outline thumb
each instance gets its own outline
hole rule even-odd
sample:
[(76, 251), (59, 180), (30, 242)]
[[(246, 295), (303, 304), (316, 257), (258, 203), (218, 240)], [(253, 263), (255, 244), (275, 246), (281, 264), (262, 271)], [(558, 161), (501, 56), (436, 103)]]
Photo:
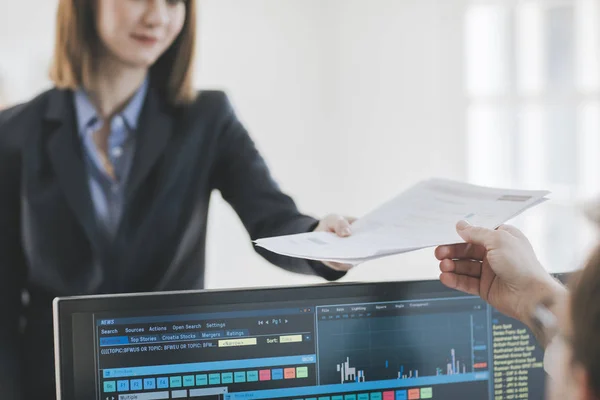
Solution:
[(522, 239), (527, 239), (525, 235), (517, 228), (511, 225), (507, 225), (503, 224), (496, 229), (501, 230), (502, 230), (507, 232), (516, 237)]
[(481, 227), (472, 226), (468, 221), (458, 221), (456, 228), (458, 233), (466, 242), (482, 246), (487, 249), (490, 247), (491, 236), (494, 231)]

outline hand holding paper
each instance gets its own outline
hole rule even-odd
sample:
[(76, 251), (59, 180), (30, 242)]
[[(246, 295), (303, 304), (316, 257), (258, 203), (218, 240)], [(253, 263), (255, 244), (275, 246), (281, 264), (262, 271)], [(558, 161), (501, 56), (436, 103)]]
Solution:
[(459, 243), (463, 242), (455, 228), (458, 220), (466, 220), (475, 225), (493, 229), (530, 208), (544, 202), (548, 191), (531, 191), (490, 188), (441, 179), (431, 179), (417, 184), (352, 224), (352, 233), (350, 237), (342, 238), (328, 232), (315, 232), (255, 240), (255, 244), (276, 253), (293, 257), (356, 265), (373, 259), (439, 245)]
[[(352, 217), (345, 217), (335, 214), (331, 214), (321, 220), (313, 232), (327, 232), (334, 233), (339, 237), (347, 237), (351, 235), (351, 224), (357, 219)], [(353, 267), (352, 264), (324, 261), (324, 264), (330, 268), (337, 271), (347, 271)]]

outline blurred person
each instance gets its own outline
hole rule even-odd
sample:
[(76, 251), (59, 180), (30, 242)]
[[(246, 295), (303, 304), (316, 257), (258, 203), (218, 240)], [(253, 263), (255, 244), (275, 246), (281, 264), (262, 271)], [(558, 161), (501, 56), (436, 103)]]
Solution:
[(546, 397), (553, 400), (600, 400), (600, 246), (595, 250), (584, 269), (577, 274), (570, 292), (547, 272), (538, 260), (530, 243), (523, 233), (512, 226), (504, 225), (495, 230), (472, 226), (462, 220), (457, 226), (457, 232), (467, 243), (437, 247), (435, 254), (440, 261), (441, 281), (448, 287), (478, 296), (503, 313), (526, 324), (546, 349), (544, 367), (549, 377)]
[[(191, 289), (204, 287), (205, 242), (210, 195), (215, 188), (235, 209), (252, 239), (317, 230), (349, 236), (351, 220), (334, 214), (320, 221), (300, 213), (293, 200), (280, 190), (247, 132), (237, 118), (224, 92), (192, 90), (193, 53), (195, 44), (195, 1), (191, 0), (59, 0), (54, 57), (50, 75), (56, 87), (23, 104), (0, 112), (0, 389), (2, 399), (54, 399), (53, 351), (51, 301), (56, 296)], [(351, 266), (294, 259), (256, 250), (270, 262), (293, 272), (318, 275), (328, 280), (340, 279)]]
[(4, 80), (4, 77), (1, 71), (0, 72), (0, 111), (3, 109), (7, 107), (6, 100), (7, 97), (5, 84)]

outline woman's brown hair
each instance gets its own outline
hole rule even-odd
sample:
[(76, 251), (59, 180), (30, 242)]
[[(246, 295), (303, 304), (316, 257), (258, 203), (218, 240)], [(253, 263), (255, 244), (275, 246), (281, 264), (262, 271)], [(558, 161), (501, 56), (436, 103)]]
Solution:
[[(96, 28), (95, 9), (96, 0), (60, 0), (57, 15), (54, 54), (50, 74), (51, 79), (58, 88), (76, 89), (81, 86), (88, 87), (93, 73), (94, 61), (98, 56), (101, 44)], [(194, 0), (185, 0), (186, 12), (184, 25), (181, 32), (175, 41), (150, 69), (150, 78), (152, 86), (172, 105), (188, 103), (194, 100), (196, 95), (193, 86), (193, 66), (196, 31), (196, 6)]]

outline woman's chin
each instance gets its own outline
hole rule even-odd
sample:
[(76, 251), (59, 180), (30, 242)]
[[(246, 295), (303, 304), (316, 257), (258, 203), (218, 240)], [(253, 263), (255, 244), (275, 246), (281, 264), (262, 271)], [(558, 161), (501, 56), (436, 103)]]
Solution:
[(129, 68), (142, 69), (148, 69), (158, 60), (159, 56), (153, 52), (138, 52), (136, 53), (132, 52), (128, 52), (130, 53), (117, 56), (117, 58), (120, 62), (120, 63)]
[(121, 60), (123, 61), (121, 62), (129, 68), (134, 69), (148, 69), (156, 62), (157, 58), (155, 57), (147, 58), (141, 57), (139, 58), (129, 58), (125, 60)]

